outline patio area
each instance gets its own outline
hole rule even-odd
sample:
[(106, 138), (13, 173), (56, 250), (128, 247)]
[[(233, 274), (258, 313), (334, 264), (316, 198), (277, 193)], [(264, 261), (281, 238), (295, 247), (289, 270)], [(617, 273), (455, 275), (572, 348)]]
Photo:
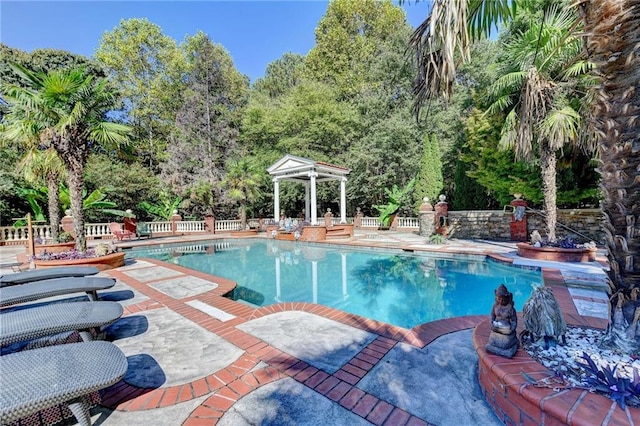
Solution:
[[(488, 315), (455, 318), (427, 323), (408, 330), (311, 303), (282, 303), (256, 309), (221, 296), (233, 288), (234, 282), (163, 262), (141, 259), (99, 274), (117, 279), (116, 287), (100, 293), (103, 300), (116, 300), (124, 306), (125, 316), (107, 329), (108, 336), (127, 356), (129, 367), (124, 380), (100, 393), (100, 404), (92, 409), (92, 423), (100, 425), (162, 424), (181, 425), (288, 425), (311, 424), (458, 425), (539, 424), (640, 424), (640, 414), (634, 409), (620, 410), (612, 400), (601, 397), (596, 404), (590, 395), (539, 394), (539, 404), (547, 412), (559, 413), (559, 418), (509, 409), (495, 392), (487, 394), (493, 383), (478, 384), (478, 351), (474, 345), (474, 328), (487, 320)], [(425, 238), (412, 233), (360, 231), (352, 237), (332, 244), (433, 251), (454, 255), (458, 253), (489, 254), (505, 262), (542, 267), (546, 285), (551, 285), (569, 324), (605, 328), (607, 321), (607, 297), (603, 289), (604, 273), (599, 263), (572, 264), (535, 261), (516, 257), (515, 244), (503, 242), (452, 240), (443, 245), (425, 244)], [(494, 356), (482, 360), (491, 362), (490, 371), (506, 371), (518, 396), (529, 391), (519, 373), (530, 360), (522, 349), (512, 361)], [(0, 256), (1, 273), (11, 273), (10, 265), (23, 248), (1, 247)], [(212, 236), (158, 238), (154, 243), (201, 240)], [(56, 410), (48, 410), (20, 424), (39, 424)], [(117, 243), (121, 247), (148, 244), (147, 240)]]

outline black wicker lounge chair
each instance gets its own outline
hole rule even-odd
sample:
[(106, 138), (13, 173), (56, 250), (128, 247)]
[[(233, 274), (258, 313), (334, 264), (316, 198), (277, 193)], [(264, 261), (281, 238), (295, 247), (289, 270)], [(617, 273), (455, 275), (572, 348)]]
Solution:
[(23, 284), (36, 281), (67, 277), (81, 277), (95, 275), (100, 272), (98, 268), (86, 266), (79, 266), (75, 267), (60, 267), (32, 270), (0, 276), (0, 287), (12, 285)]
[(67, 404), (80, 425), (90, 425), (91, 421), (87, 396), (93, 392), (109, 387), (123, 378), (127, 369), (127, 359), (121, 350), (112, 343), (101, 341), (94, 341), (52, 346), (9, 354), (0, 357), (0, 369), (3, 373), (0, 389), (0, 418), (4, 425), (47, 408), (63, 403)]
[(82, 292), (86, 292), (90, 300), (94, 301), (98, 299), (97, 290), (102, 290), (110, 288), (115, 285), (115, 279), (99, 277), (72, 277), (70, 278), (60, 278), (33, 282), (25, 284), (8, 286), (0, 288), (0, 306), (7, 306), (41, 299), (54, 296), (70, 294)]
[(0, 347), (23, 341), (30, 340), (70, 331), (79, 331), (84, 341), (92, 340), (93, 333), (99, 332), (101, 327), (112, 323), (122, 316), (123, 308), (118, 302), (97, 301), (95, 302), (57, 303), (40, 306), (27, 306), (22, 309), (5, 313), (0, 313)]

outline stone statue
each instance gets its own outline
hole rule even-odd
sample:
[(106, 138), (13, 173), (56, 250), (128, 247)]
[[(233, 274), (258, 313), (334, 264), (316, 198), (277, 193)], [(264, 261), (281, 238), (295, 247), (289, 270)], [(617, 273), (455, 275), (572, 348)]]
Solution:
[(518, 348), (518, 339), (516, 334), (517, 322), (517, 316), (513, 301), (513, 296), (502, 283), (495, 291), (495, 301), (491, 311), (491, 332), (488, 343), (485, 347), (487, 351), (504, 357), (511, 358), (514, 356)]

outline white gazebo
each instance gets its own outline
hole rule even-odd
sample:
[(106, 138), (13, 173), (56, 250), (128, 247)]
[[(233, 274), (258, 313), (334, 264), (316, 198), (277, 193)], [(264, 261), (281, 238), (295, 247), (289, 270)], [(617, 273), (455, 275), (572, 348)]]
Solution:
[(274, 188), (274, 219), (278, 223), (280, 213), (279, 192), (279, 182), (284, 180), (301, 183), (305, 185), (305, 219), (310, 221), (313, 226), (318, 224), (317, 212), (316, 189), (317, 182), (336, 180), (340, 180), (340, 223), (346, 223), (346, 185), (347, 175), (351, 169), (288, 154), (282, 158), (271, 166), (266, 170), (273, 176)]

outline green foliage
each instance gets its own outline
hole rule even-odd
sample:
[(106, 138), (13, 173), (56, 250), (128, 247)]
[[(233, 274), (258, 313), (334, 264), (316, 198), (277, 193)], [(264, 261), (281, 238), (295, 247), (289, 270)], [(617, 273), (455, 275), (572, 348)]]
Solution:
[(294, 87), (301, 83), (304, 75), (304, 56), (288, 52), (283, 55), (282, 57), (267, 65), (265, 76), (256, 80), (254, 84), (254, 88), (257, 92), (265, 94), (272, 98), (276, 98), (285, 94)]
[(159, 203), (152, 203), (147, 201), (143, 201), (138, 204), (139, 208), (148, 214), (159, 220), (169, 220), (173, 214), (173, 212), (179, 208), (182, 202), (182, 197), (178, 196), (173, 196), (166, 191), (161, 191), (159, 194)]
[(94, 154), (89, 157), (86, 169), (85, 184), (88, 189), (98, 188), (105, 194), (107, 199), (112, 201), (123, 209), (135, 209), (140, 200), (155, 199), (160, 189), (160, 182), (158, 176), (153, 175), (150, 169), (137, 162), (127, 163), (114, 157), (103, 154)]
[[(455, 163), (456, 165), (454, 176), (454, 190), (450, 200), (454, 210), (478, 210), (497, 209), (501, 207), (500, 203), (492, 196), (490, 191), (468, 175), (471, 165), (461, 160)], [(464, 156), (463, 151), (458, 151), (455, 157), (460, 158)], [(468, 156), (468, 151), (464, 153)]]
[(52, 70), (47, 73), (34, 73), (18, 65), (12, 67), (24, 79), (24, 86), (3, 84), (2, 89), (9, 106), (9, 112), (5, 115), (0, 129), (2, 138), (11, 141), (21, 143), (32, 143), (37, 140), (44, 141), (55, 150), (65, 166), (70, 190), (77, 246), (80, 251), (86, 250), (86, 241), (84, 237), (84, 222), (81, 195), (84, 184), (84, 170), (91, 147), (101, 146), (113, 149), (128, 143), (129, 127), (105, 120), (106, 115), (114, 105), (115, 100), (113, 92), (109, 89), (105, 79), (94, 79), (81, 68), (73, 69)]
[[(41, 222), (45, 222), (46, 218), (43, 212), (43, 210), (40, 204), (43, 202), (46, 202), (46, 195), (39, 191), (34, 189), (26, 188), (20, 188), (18, 192), (20, 196), (24, 198), (27, 202), (31, 209), (32, 217), (33, 221)], [(14, 222), (14, 227), (19, 227), (26, 226), (27, 222), (26, 218), (20, 218)]]
[(239, 148), (237, 140), (242, 116), (248, 95), (248, 82), (245, 76), (237, 71), (229, 54), (222, 46), (214, 43), (204, 33), (199, 33), (186, 39), (183, 48), (186, 61), (183, 79), (185, 86), (182, 94), (183, 104), (177, 111), (175, 128), (167, 151), (168, 155), (162, 166), (161, 179), (169, 184), (173, 192), (184, 197), (189, 197), (189, 213), (213, 212), (214, 207), (213, 200), (223, 203), (227, 201), (222, 193), (221, 180), (224, 175), (226, 159), (238, 155)]
[(390, 1), (360, 0), (337, 0), (329, 3), (326, 13), (316, 27), (316, 44), (307, 55), (305, 62), (310, 78), (327, 83), (339, 91), (341, 96), (350, 97), (370, 88), (370, 68), (376, 61), (380, 52), (380, 47), (386, 39), (406, 26), (404, 12)]
[(415, 178), (409, 181), (403, 188), (399, 188), (395, 183), (391, 189), (385, 188), (385, 192), (387, 196), (387, 203), (383, 205), (378, 205), (372, 206), (380, 213), (379, 220), (383, 226), (389, 226), (390, 224), (391, 216), (395, 214), (399, 211), (403, 204), (406, 204), (410, 197), (411, 191), (413, 190), (415, 182)]
[(442, 165), (439, 145), (435, 134), (431, 138), (427, 135), (425, 138), (423, 152), (420, 164), (420, 169), (416, 181), (416, 187), (414, 193), (414, 205), (419, 206), (422, 202), (423, 198), (427, 197), (431, 200), (435, 200), (440, 193), (443, 187), (442, 176)]
[(261, 196), (260, 184), (266, 173), (247, 157), (240, 159), (234, 159), (229, 162), (226, 176), (221, 184), (229, 190), (228, 195), (232, 200), (239, 202), (240, 206), (239, 210), (242, 228), (246, 228), (246, 212), (247, 204), (254, 202)]
[(111, 81), (119, 90), (124, 102), (124, 113), (133, 130), (133, 138), (136, 142), (136, 156), (154, 169), (164, 157), (169, 135), (173, 129), (175, 113), (181, 104), (180, 94), (182, 90), (181, 76), (184, 70), (185, 62), (179, 51), (175, 40), (163, 34), (161, 28), (145, 19), (134, 18), (120, 21), (119, 25), (112, 30), (104, 33), (95, 54), (96, 58), (105, 70)]
[(500, 205), (506, 205), (513, 199), (512, 194), (521, 193), (526, 199), (538, 204), (542, 198), (541, 185), (539, 168), (532, 163), (516, 162), (513, 152), (499, 149), (500, 131), (500, 117), (485, 117), (480, 111), (474, 110), (468, 120), (466, 129), (467, 143), (460, 159), (470, 167), (467, 174), (485, 188), (499, 201)]

